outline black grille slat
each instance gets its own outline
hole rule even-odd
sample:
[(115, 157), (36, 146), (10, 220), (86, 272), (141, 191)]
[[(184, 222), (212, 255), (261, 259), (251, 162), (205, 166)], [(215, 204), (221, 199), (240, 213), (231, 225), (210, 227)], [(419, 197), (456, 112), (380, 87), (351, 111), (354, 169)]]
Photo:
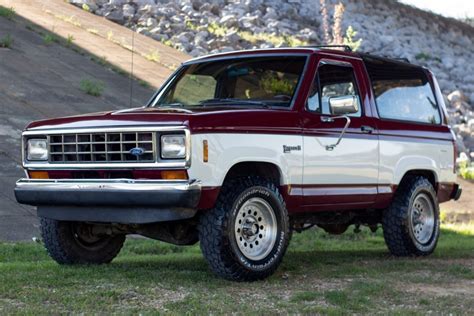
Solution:
[[(155, 132), (115, 132), (111, 133), (101, 132), (97, 133), (82, 134), (80, 133), (49, 136), (49, 162), (54, 164), (67, 163), (95, 163), (99, 162), (104, 163), (110, 162), (115, 163), (125, 162), (130, 163), (156, 162), (156, 154), (155, 150), (156, 136)], [(134, 148), (140, 148), (144, 150), (143, 155), (135, 156), (130, 154), (130, 150)]]

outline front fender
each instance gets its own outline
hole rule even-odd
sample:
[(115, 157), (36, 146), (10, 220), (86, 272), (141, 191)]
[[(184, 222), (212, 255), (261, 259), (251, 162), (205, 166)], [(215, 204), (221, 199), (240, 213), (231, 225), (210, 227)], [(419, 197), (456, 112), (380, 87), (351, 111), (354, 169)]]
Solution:
[[(239, 134), (224, 133), (220, 134), (202, 134), (192, 135), (192, 161), (190, 169), (188, 170), (190, 178), (200, 180), (203, 186), (221, 186), (228, 171), (236, 164), (243, 162), (261, 162), (272, 163), (278, 167), (282, 176), (282, 185), (286, 185), (292, 183), (301, 183), (303, 154), (302, 145), (302, 137), (299, 135), (279, 135), (257, 134)], [(208, 162), (203, 162), (203, 141), (207, 139), (209, 151), (208, 156)], [(300, 150), (295, 150), (284, 154), (283, 145), (299, 146)]]

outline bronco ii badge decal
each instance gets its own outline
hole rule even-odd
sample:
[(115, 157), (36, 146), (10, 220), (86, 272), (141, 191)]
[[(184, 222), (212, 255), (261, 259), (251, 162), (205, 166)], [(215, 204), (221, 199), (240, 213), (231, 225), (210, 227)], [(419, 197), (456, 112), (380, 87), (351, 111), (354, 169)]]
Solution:
[(133, 148), (128, 152), (132, 155), (138, 157), (144, 154), (145, 152), (145, 150), (144, 149), (139, 147), (134, 147), (136, 148)]
[(299, 151), (301, 150), (301, 146), (299, 145), (295, 146), (291, 146), (283, 145), (283, 152), (286, 153), (290, 153), (292, 150)]

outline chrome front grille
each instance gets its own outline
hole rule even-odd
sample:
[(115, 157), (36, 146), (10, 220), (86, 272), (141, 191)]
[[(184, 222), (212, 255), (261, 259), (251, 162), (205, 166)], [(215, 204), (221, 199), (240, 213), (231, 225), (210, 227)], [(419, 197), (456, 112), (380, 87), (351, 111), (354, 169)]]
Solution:
[(72, 163), (90, 163), (105, 162), (118, 163), (122, 162), (133, 163), (137, 163), (156, 162), (156, 132), (147, 131), (145, 132), (106, 132), (59, 134), (48, 136), (49, 150), (49, 161), (51, 164)]

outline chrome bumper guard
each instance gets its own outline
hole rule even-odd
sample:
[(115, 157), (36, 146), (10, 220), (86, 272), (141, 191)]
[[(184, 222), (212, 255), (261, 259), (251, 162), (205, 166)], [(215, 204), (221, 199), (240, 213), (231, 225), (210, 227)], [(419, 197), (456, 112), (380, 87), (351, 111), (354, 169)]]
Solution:
[(35, 179), (21, 179), (16, 183), (15, 192), (16, 199), (19, 203), (38, 206), (38, 216), (60, 220), (135, 223), (147, 223), (183, 219), (193, 217), (196, 213), (201, 193), (201, 188), (199, 182), (194, 180), (185, 181), (115, 179), (100, 179), (96, 180), (84, 179), (39, 180)]

